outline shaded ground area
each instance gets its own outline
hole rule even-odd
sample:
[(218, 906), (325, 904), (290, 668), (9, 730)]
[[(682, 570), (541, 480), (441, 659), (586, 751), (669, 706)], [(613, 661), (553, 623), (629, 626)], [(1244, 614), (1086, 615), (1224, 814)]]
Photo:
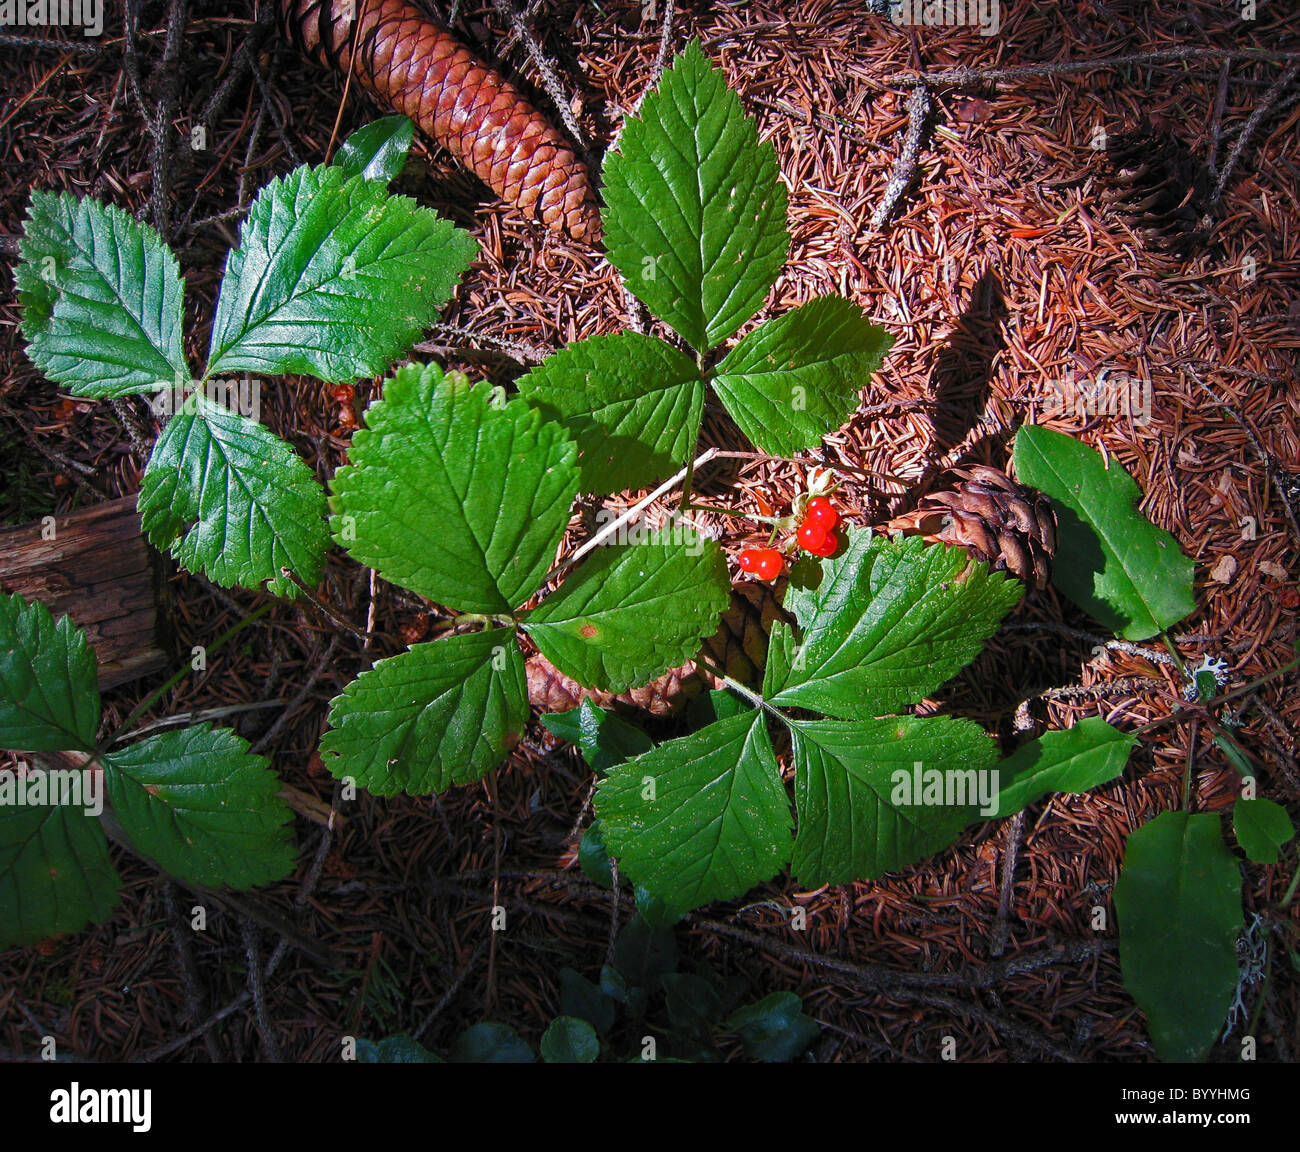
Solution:
[[(845, 501), (863, 523), (904, 512), (956, 462), (1007, 463), (1012, 433), (1028, 419), (1076, 434), (1125, 465), (1147, 495), (1142, 508), (1196, 559), (1199, 612), (1179, 627), (1183, 654), (1225, 658), (1237, 687), (1294, 657), (1297, 529), (1283, 502), (1300, 487), (1296, 354), (1300, 341), (1299, 87), (1276, 91), (1285, 61), (1215, 55), (980, 82), (936, 81), (914, 181), (889, 227), (870, 226), (907, 133), (909, 83), (918, 73), (1119, 56), (1179, 46), (1300, 53), (1300, 20), (1262, 5), (1253, 23), (1218, 4), (1004, 5), (999, 36), (968, 29), (898, 29), (853, 3), (701, 4), (677, 13), (676, 44), (697, 34), (775, 146), (791, 193), (792, 257), (764, 316), (831, 290), (848, 294), (897, 338), (883, 371), (864, 386), (863, 411), (812, 457), (902, 479), (847, 482)], [(414, 1032), (440, 1050), (469, 1022), (500, 1019), (534, 1041), (558, 1008), (557, 971), (566, 964), (594, 978), (630, 905), (589, 884), (571, 860), (576, 830), (589, 819), (590, 773), (536, 724), (511, 760), (486, 783), (426, 799), (359, 797), (333, 829), (299, 818), (300, 869), (292, 879), (188, 931), (189, 896), (115, 850), (124, 879), (122, 906), (108, 922), (66, 939), (0, 955), (0, 1051), (30, 1055), (43, 1034), (87, 1059), (337, 1059), (340, 1036)], [(951, 1035), (960, 1060), (1152, 1060), (1140, 1016), (1121, 985), (1112, 929), (1094, 931), (1091, 910), (1108, 904), (1128, 831), (1178, 803), (1184, 766), (1193, 762), (1199, 811), (1228, 808), (1239, 779), (1196, 724), (1172, 723), (1149, 734), (1120, 783), (1034, 805), (1021, 820), (984, 825), (926, 864), (871, 884), (803, 892), (786, 878), (690, 917), (677, 932), (686, 958), (747, 979), (755, 995), (789, 988), (824, 1026), (816, 1060), (934, 1061)], [(169, 66), (165, 4), (144, 4), (132, 59), (116, 26), (87, 46), (0, 44), (1, 233), (16, 235), (29, 188), (70, 189), (139, 211), (171, 236), (187, 279), (190, 351), (197, 362), (239, 209), (273, 175), (326, 154), (344, 82), (305, 63), (273, 33), (249, 52), (253, 5), (193, 3)], [(501, 339), (544, 353), (572, 339), (626, 327), (628, 305), (601, 254), (531, 226), (433, 147), (421, 144), (402, 188), (472, 231), (483, 247), (428, 351), (447, 364), (506, 385), (523, 370)], [(329, 699), (372, 660), (428, 635), (436, 615), (336, 553), (322, 595), (354, 624), (378, 635), (370, 648), (311, 610), (281, 603), (208, 668), (177, 687), (153, 714), (278, 700), (230, 719), (293, 787), (330, 804), (336, 787), (314, 754)], [(1168, 714), (1182, 689), (1175, 671), (1143, 648), (1106, 648), (1089, 621), (1051, 591), (1031, 596), (983, 656), (928, 706), (971, 716), (1003, 735), (1098, 714), (1127, 729)], [(0, 515), (11, 524), (136, 492), (156, 426), (144, 404), (69, 401), (23, 358), (11, 290), (0, 307)], [(660, 28), (637, 4), (540, 4), (534, 24), (601, 148), (654, 75)], [(1148, 123), (1227, 176), (1209, 240), (1171, 253), (1122, 202), (1094, 147), (1097, 133), (1140, 133)], [(345, 460), (352, 420), (378, 387), (363, 380), (352, 400), (310, 380), (268, 382), (261, 417), (326, 478)], [(1294, 676), (1241, 699), (1242, 740), (1262, 762), (1263, 793), (1300, 813)], [(181, 649), (209, 642), (263, 600), (175, 572), (170, 607)], [(1300, 1043), (1297, 974), (1275, 962), (1256, 1032), (1262, 1060), (1294, 1060)], [(460, 8), (458, 33), (534, 93), (536, 72), (492, 6)], [(709, 497), (752, 510), (751, 490), (776, 503), (798, 490), (793, 466), (759, 462), (714, 478)], [(1101, 415), (1060, 397), (1100, 372), (1131, 377), (1135, 414)], [(1246, 867), (1247, 922), (1277, 906), (1289, 879), (1285, 868)], [(205, 149), (178, 148), (165, 170), (155, 165), (140, 100), (179, 141), (205, 126)], [(273, 916), (336, 954), (332, 969), (267, 924)], [(111, 693), (105, 713), (120, 721), (158, 680)], [(340, 135), (376, 114), (353, 89), (341, 114)], [(1215, 1058), (1234, 1059), (1246, 1019), (1239, 1014)], [(489, 912), (505, 905), (511, 929), (491, 934)], [(806, 932), (788, 927), (796, 905), (807, 912)], [(1253, 111), (1271, 104), (1237, 149)], [(248, 977), (280, 952), (267, 980)]]

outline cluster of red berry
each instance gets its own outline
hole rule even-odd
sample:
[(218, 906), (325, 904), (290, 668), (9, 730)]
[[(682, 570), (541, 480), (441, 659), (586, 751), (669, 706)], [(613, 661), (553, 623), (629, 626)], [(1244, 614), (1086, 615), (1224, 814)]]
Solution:
[[(803, 519), (798, 528), (795, 537), (798, 547), (813, 555), (827, 557), (833, 554), (839, 545), (836, 529), (841, 517), (826, 496), (818, 495), (808, 500)], [(785, 565), (781, 550), (769, 548), (746, 548), (739, 553), (738, 563), (741, 570), (756, 575), (760, 580), (770, 581), (779, 576)]]

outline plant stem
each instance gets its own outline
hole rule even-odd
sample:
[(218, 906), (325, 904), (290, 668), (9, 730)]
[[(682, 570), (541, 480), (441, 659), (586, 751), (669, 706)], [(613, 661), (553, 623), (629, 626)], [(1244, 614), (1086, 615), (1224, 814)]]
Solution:
[(1298, 884), (1300, 886), (1300, 865), (1298, 865), (1285, 894), (1279, 905), (1279, 910), (1284, 910), (1288, 908), (1296, 893)]
[(736, 681), (703, 657), (697, 656), (693, 662), (747, 700), (757, 708), (759, 708), (780, 719), (783, 723), (787, 723), (786, 719), (780, 711), (766, 701), (762, 696), (746, 686)]
[(656, 500), (679, 484), (693, 469), (714, 458), (718, 453), (716, 449), (708, 449), (687, 466), (667, 480), (580, 546), (565, 560), (547, 573), (546, 582), (550, 582), (573, 565), (587, 553), (599, 545), (636, 517)]
[[(161, 686), (145, 697), (108, 738), (98, 744), (93, 755), (97, 757), (119, 740), (124, 732), (159, 699), (168, 692), (194, 669), (183, 666)], [(207, 653), (215, 653), (242, 629), (268, 613), (275, 607), (275, 601), (268, 601), (236, 623), (207, 647)]]

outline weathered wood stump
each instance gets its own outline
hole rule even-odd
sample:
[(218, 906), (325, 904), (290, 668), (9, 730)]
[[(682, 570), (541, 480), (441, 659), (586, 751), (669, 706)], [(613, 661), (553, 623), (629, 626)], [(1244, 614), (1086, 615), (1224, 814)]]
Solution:
[(163, 643), (158, 605), (162, 587), (161, 560), (144, 540), (134, 497), (126, 497), (73, 513), (0, 530), (0, 590), (43, 602), (57, 618), (67, 613), (85, 632), (98, 657), (99, 687), (103, 690), (166, 668), (170, 662)]

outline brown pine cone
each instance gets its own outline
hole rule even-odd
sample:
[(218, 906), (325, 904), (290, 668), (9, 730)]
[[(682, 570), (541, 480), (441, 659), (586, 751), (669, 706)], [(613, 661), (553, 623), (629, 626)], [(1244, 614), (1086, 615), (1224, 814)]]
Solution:
[(1110, 205), (1126, 219), (1135, 233), (1154, 249), (1168, 252), (1179, 259), (1193, 255), (1209, 238), (1212, 222), (1208, 212), (1211, 183), (1209, 172), (1180, 139), (1168, 132), (1155, 131), (1149, 124), (1109, 138), (1104, 154), (1109, 170), (1110, 187), (1102, 193), (1103, 202)]
[[(407, 115), (503, 198), (550, 227), (594, 244), (600, 236), (600, 219), (587, 171), (566, 141), (516, 88), (470, 53), (457, 39), (403, 0), (282, 0), (281, 11), (287, 34), (306, 55), (347, 75), (350, 65), (358, 83), (396, 111)], [(354, 35), (358, 50), (352, 62)]]
[(919, 508), (882, 525), (886, 531), (923, 535), (928, 540), (964, 547), (975, 558), (989, 563), (994, 570), (1007, 570), (1034, 589), (1045, 588), (1050, 575), (1050, 563), (1056, 549), (1056, 518), (1049, 501), (1041, 493), (1017, 484), (997, 469), (980, 464), (952, 471), (961, 481), (954, 490), (930, 494), (923, 499)]
[[(583, 699), (590, 699), (597, 707), (610, 708), (620, 704), (662, 716), (671, 714), (706, 689), (720, 686), (720, 681), (691, 662), (670, 671), (649, 684), (618, 694), (587, 689), (557, 670), (542, 654), (536, 654), (525, 661), (530, 703), (541, 712), (562, 712), (577, 707)], [(703, 644), (701, 654), (709, 663), (737, 681), (758, 687), (765, 662), (769, 634), (774, 620), (793, 620), (780, 604), (772, 586), (756, 582), (733, 584), (731, 604), (723, 615), (718, 631)]]

